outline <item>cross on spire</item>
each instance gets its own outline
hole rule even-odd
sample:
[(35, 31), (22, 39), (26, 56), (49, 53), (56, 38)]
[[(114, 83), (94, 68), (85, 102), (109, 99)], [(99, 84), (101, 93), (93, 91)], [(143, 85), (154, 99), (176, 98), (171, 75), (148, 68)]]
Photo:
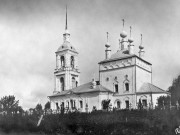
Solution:
[(118, 42), (119, 40), (119, 50), (121, 50), (121, 40), (119, 38)]
[(142, 47), (142, 33), (141, 36), (141, 44), (140, 44)]
[(131, 33), (132, 27), (130, 25), (130, 36), (131, 38)]
[(107, 32), (107, 44), (109, 40), (108, 34), (109, 36), (109, 33)]
[(123, 28), (124, 30), (124, 25), (125, 21), (126, 20), (122, 19), (123, 23)]
[(145, 49), (144, 48), (142, 45), (142, 33), (141, 35), (141, 42), (139, 48), (141, 50)]

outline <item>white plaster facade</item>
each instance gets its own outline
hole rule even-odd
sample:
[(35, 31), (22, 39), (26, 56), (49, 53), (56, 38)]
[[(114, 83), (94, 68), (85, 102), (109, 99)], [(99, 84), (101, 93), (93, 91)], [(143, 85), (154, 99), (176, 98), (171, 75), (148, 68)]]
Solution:
[[(55, 81), (53, 95), (49, 96), (51, 104), (51, 109), (56, 110), (61, 107), (68, 108), (68, 110), (72, 110), (75, 108), (80, 111), (85, 112), (91, 112), (94, 106), (98, 110), (102, 109), (102, 101), (110, 98), (112, 107), (115, 107), (120, 109), (129, 108), (137, 108), (139, 100), (141, 100), (145, 107), (155, 107), (157, 104), (157, 97), (164, 95), (169, 95), (169, 93), (157, 87), (152, 84), (152, 64), (144, 60), (144, 47), (140, 46), (140, 52), (139, 56), (134, 54), (134, 45), (132, 44), (133, 40), (128, 40), (129, 45), (125, 44), (126, 41), (124, 33), (121, 35), (122, 39), (119, 46), (121, 46), (116, 53), (110, 55), (110, 45), (108, 42), (106, 45), (105, 56), (105, 60), (99, 62), (99, 84), (94, 81), (83, 85), (79, 85), (79, 77), (80, 73), (78, 69), (78, 53), (73, 46), (69, 42), (70, 35), (67, 31), (63, 34), (64, 38), (64, 42), (58, 49), (56, 53), (56, 68), (54, 73), (54, 77)], [(64, 79), (64, 84), (62, 85), (61, 77)], [(74, 81), (76, 82), (75, 85), (73, 85)], [(71, 60), (73, 56), (73, 61)], [(143, 54), (142, 56), (141, 51)]]

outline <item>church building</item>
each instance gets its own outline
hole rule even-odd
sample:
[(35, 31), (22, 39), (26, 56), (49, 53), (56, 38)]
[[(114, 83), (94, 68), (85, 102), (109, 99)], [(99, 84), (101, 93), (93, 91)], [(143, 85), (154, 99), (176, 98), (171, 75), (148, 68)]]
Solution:
[[(105, 59), (99, 62), (99, 79), (97, 80), (94, 79), (90, 82), (81, 85), (79, 80), (80, 74), (78, 67), (78, 52), (75, 48), (70, 42), (70, 34), (68, 30), (67, 23), (67, 11), (66, 14), (66, 19), (65, 32), (63, 35), (63, 43), (56, 52), (56, 68), (54, 74), (54, 90), (52, 95), (48, 96), (50, 100), (52, 110), (58, 110), (63, 107), (67, 111), (72, 111), (77, 110), (81, 112), (91, 112), (95, 107), (98, 111), (102, 109), (102, 101), (105, 100), (110, 99), (110, 104), (112, 108), (122, 109), (137, 108), (140, 101), (142, 103), (144, 108), (154, 108), (157, 103), (157, 98), (164, 95), (164, 96), (169, 95), (169, 93), (156, 86), (152, 84), (152, 64), (145, 60), (144, 55), (145, 51), (142, 45), (142, 34), (141, 37), (141, 43), (139, 47), (139, 55), (134, 54), (134, 48), (133, 39), (131, 36), (131, 26), (130, 29), (130, 38), (127, 39), (127, 33), (123, 30), (120, 35), (119, 46), (116, 52), (111, 55), (111, 46), (108, 40), (108, 32), (107, 35), (107, 42), (105, 45)], [(123, 21), (123, 29), (124, 29), (124, 19)]]

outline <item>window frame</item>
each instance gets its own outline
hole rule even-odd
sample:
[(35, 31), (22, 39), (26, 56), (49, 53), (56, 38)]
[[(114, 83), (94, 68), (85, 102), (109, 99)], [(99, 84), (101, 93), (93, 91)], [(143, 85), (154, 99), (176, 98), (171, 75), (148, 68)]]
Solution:
[(119, 87), (117, 83), (115, 84), (114, 85), (114, 90), (117, 94), (119, 91)]
[(125, 91), (129, 91), (129, 82), (126, 82), (124, 83), (125, 87)]

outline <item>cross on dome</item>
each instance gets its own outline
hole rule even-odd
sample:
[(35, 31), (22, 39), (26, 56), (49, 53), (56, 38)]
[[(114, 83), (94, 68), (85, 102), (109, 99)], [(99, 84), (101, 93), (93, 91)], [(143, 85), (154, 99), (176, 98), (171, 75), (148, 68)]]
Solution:
[(139, 48), (141, 50), (145, 48), (142, 46), (142, 33), (141, 35), (141, 40)]

